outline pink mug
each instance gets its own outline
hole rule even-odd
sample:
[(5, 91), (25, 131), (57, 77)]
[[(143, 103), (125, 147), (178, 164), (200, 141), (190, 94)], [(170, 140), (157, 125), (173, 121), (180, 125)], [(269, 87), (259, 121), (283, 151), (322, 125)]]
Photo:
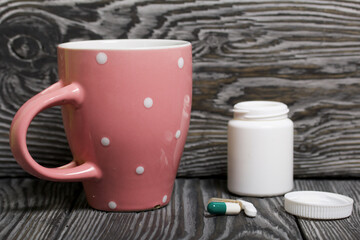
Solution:
[[(10, 144), (14, 157), (24, 170), (39, 178), (56, 181), (82, 181), (89, 205), (96, 209), (110, 211), (135, 211), (151, 209), (164, 206), (170, 201), (174, 182), (188, 131), (190, 118), (192, 93), (192, 59), (191, 44), (185, 41), (173, 40), (94, 40), (59, 44), (58, 52), (59, 81), (27, 101), (19, 110), (13, 120), (10, 132)], [(70, 148), (73, 154), (73, 162), (58, 168), (47, 168), (40, 165), (30, 156), (26, 143), (27, 130), (33, 118), (41, 111), (56, 105), (62, 105), (63, 122)]]

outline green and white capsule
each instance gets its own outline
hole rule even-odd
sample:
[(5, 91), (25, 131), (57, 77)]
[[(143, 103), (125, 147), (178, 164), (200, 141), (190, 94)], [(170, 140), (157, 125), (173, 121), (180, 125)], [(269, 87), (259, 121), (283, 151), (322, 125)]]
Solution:
[(238, 203), (226, 202), (210, 202), (207, 207), (207, 211), (211, 214), (220, 215), (232, 215), (239, 214), (241, 210), (241, 208), (239, 204)]

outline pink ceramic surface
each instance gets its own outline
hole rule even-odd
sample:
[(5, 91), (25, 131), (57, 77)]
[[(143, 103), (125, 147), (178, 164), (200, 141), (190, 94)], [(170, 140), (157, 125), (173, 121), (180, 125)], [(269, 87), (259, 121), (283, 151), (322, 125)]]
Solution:
[[(192, 63), (191, 44), (183, 41), (169, 40), (99, 40), (60, 44), (58, 48), (59, 81), (31, 99), (22, 106), (14, 118), (10, 132), (10, 143), (15, 159), (28, 172), (40, 178), (57, 181), (82, 181), (86, 192), (88, 203), (96, 209), (111, 211), (121, 211), (144, 210), (166, 205), (171, 197), (173, 186), (186, 138), (189, 125), (192, 96)], [(73, 162), (63, 167), (50, 169), (37, 164), (29, 154), (26, 144), (26, 132), (31, 121), (40, 111), (56, 105), (62, 105), (63, 121), (68, 141), (74, 158)]]

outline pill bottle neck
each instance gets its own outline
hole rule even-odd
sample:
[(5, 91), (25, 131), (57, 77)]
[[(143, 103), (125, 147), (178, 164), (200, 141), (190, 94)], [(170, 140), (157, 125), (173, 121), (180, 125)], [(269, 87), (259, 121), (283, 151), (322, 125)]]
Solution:
[(266, 121), (279, 120), (286, 119), (288, 118), (288, 114), (282, 114), (277, 116), (273, 116), (275, 115), (264, 117), (266, 116), (260, 117), (246, 117), (246, 114), (240, 113), (238, 113), (234, 112), (234, 119), (237, 120), (257, 121)]
[(280, 102), (268, 101), (248, 101), (246, 102), (241, 102), (235, 105), (233, 110), (234, 114), (234, 119), (238, 120), (259, 121), (265, 121), (276, 120), (287, 119), (289, 110), (287, 105)]

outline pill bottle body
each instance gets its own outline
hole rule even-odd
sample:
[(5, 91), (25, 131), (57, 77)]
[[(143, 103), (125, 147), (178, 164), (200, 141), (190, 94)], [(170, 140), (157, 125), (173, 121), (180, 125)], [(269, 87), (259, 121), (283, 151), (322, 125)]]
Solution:
[(230, 120), (228, 124), (228, 187), (229, 191), (238, 195), (247, 196), (257, 196), (261, 197), (281, 195), (292, 190), (293, 186), (293, 122), (287, 116), (287, 111), (286, 113), (274, 116), (270, 114), (260, 115), (256, 118), (246, 118), (246, 116), (236, 113), (234, 115), (234, 119)]

